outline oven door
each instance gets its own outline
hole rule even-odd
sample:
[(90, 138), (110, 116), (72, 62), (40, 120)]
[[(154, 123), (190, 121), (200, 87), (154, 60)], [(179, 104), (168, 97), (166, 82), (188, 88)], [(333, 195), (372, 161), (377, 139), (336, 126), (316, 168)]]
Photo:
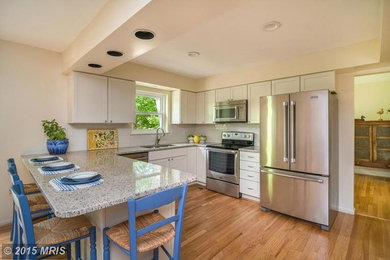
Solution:
[(206, 173), (207, 177), (220, 180), (226, 181), (232, 183), (239, 184), (239, 159), (237, 150), (233, 150), (213, 148), (207, 148), (207, 169)]

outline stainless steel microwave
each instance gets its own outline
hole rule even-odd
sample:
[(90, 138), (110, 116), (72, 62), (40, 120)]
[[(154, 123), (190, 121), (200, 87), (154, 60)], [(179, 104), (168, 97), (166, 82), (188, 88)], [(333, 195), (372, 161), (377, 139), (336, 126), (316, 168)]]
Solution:
[(247, 100), (238, 100), (236, 101), (217, 102), (216, 104), (214, 114), (214, 121), (215, 123), (236, 122), (247, 122)]

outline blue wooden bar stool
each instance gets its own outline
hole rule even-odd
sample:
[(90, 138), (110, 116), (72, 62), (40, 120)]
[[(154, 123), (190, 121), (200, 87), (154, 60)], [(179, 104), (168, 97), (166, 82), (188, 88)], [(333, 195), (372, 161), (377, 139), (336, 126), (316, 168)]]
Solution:
[[(27, 199), (33, 219), (34, 220), (40, 219), (44, 217), (51, 216), (52, 214), (50, 207), (45, 199), (42, 194), (38, 193), (26, 194), (24, 190), (25, 185), (21, 181), (17, 173), (15, 163), (14, 165), (13, 159), (8, 159), (8, 166), (9, 166), (8, 170), (11, 181), (13, 185), (19, 183), (21, 186), (21, 192), (27, 196), (28, 194)], [(13, 204), (13, 214), (12, 227), (10, 236), (10, 240), (14, 242), (17, 239), (16, 234), (16, 212)]]
[[(169, 259), (180, 259), (181, 238), (184, 213), (185, 202), (187, 191), (187, 183), (182, 186), (170, 189), (137, 200), (131, 199), (128, 200), (128, 221), (123, 222), (110, 228), (105, 228), (103, 232), (104, 254), (103, 260), (110, 260), (110, 254), (109, 247), (110, 241), (117, 246), (133, 260), (137, 260), (137, 252), (144, 252), (153, 250), (153, 259), (158, 260), (158, 248), (161, 247)], [(176, 215), (166, 219), (156, 211), (152, 213), (136, 217), (136, 212), (146, 210), (156, 209), (164, 205), (170, 204), (178, 199), (178, 207)], [(173, 255), (172, 257), (163, 245), (172, 239), (174, 237), (174, 246)], [(170, 223), (175, 222), (175, 229)]]
[[(11, 191), (15, 206), (17, 220), (18, 234), (18, 240), (17, 242), (19, 246), (26, 246), (37, 247), (39, 252), (42, 247), (52, 246), (56, 247), (65, 246), (69, 249), (71, 243), (76, 242), (76, 259), (80, 259), (80, 240), (87, 238), (90, 238), (90, 259), (95, 260), (96, 258), (96, 229), (85, 216), (81, 216), (70, 218), (59, 218), (55, 217), (33, 224), (31, 214), (26, 195), (22, 194), (22, 187), (20, 182), (11, 186)], [(28, 259), (38, 259), (39, 255), (35, 254), (25, 256)], [(68, 259), (70, 259), (70, 253), (68, 250)]]
[[(26, 195), (37, 193), (40, 193), (40, 191), (38, 187), (35, 183), (28, 183), (23, 185), (23, 188)], [(8, 165), (8, 168), (14, 168), (14, 173), (16, 174), (15, 178), (20, 179), (19, 175), (18, 175), (15, 162), (13, 158), (9, 158), (7, 161)]]

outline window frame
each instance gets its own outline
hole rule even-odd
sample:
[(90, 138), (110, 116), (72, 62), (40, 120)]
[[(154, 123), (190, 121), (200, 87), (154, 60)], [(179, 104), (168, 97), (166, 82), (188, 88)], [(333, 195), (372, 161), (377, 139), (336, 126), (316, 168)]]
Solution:
[[(136, 98), (139, 94), (139, 96), (143, 96), (155, 98), (159, 98), (160, 100), (160, 111), (162, 112), (149, 112), (137, 111), (136, 107), (135, 109), (135, 119), (136, 121), (137, 114), (152, 115), (156, 115), (161, 116), (160, 128), (161, 128), (166, 132), (168, 132), (167, 117), (168, 111), (167, 109), (168, 95), (163, 93), (150, 91), (140, 90), (136, 90), (135, 98), (135, 102), (136, 102)], [(157, 129), (139, 129), (135, 128), (136, 124), (136, 122), (135, 121), (133, 125), (132, 123), (132, 134), (155, 134), (156, 130)]]

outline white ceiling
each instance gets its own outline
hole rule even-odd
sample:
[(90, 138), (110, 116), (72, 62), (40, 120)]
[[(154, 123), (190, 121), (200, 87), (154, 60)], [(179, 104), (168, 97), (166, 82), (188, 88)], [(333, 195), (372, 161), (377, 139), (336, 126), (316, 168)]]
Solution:
[[(253, 64), (266, 63), (304, 54), (339, 47), (380, 37), (381, 11), (381, 5), (379, 0), (368, 1), (364, 0), (330, 0), (326, 1), (318, 0), (271, 1), (259, 0), (243, 1), (237, 7), (213, 18), (169, 41), (132, 60), (132, 62), (173, 72), (195, 78), (203, 77), (227, 72), (236, 69)], [(265, 32), (261, 29), (265, 23), (274, 20), (280, 21), (283, 25), (279, 30), (272, 32)], [(197, 51), (201, 53), (200, 57), (192, 58), (187, 56), (187, 51)], [(187, 15), (191, 15), (190, 9)]]
[(0, 0), (0, 39), (21, 43), (58, 52), (62, 52), (77, 36), (96, 15), (108, 0)]

